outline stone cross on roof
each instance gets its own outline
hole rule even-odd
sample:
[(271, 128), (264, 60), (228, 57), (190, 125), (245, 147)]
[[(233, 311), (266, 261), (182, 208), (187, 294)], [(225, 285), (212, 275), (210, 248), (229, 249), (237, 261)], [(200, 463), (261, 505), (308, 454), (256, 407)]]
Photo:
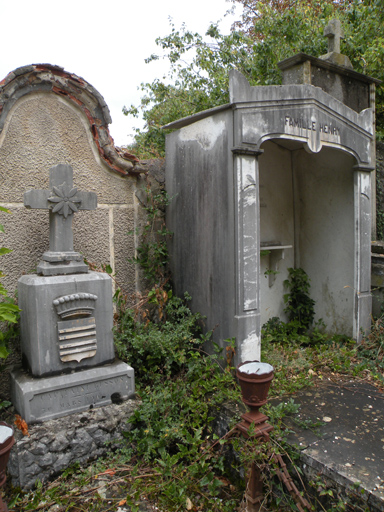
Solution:
[(339, 19), (331, 19), (324, 30), (324, 36), (328, 37), (328, 53), (335, 52), (340, 54), (340, 40), (344, 37), (344, 33)]
[(97, 208), (97, 195), (92, 192), (82, 192), (73, 187), (73, 171), (71, 166), (64, 164), (60, 164), (50, 168), (50, 190), (31, 190), (24, 193), (24, 205), (30, 209), (49, 209), (49, 224), (50, 228), (49, 245), (49, 250), (43, 254), (42, 260), (37, 268), (37, 273), (44, 275), (58, 275), (88, 272), (88, 267), (84, 262), (81, 254), (73, 250), (73, 237), (72, 224), (73, 214), (81, 210), (92, 210)]

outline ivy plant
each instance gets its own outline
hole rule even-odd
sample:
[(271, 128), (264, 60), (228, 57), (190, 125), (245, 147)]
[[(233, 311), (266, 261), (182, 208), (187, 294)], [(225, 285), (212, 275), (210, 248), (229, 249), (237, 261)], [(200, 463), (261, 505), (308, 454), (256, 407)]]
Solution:
[(288, 317), (290, 322), (297, 322), (300, 330), (304, 332), (308, 330), (313, 324), (315, 313), (315, 301), (309, 296), (310, 283), (310, 279), (304, 270), (300, 268), (288, 268), (289, 275), (288, 279), (284, 281), (284, 285), (289, 289), (289, 293), (284, 295), (284, 301), (286, 305), (284, 310)]

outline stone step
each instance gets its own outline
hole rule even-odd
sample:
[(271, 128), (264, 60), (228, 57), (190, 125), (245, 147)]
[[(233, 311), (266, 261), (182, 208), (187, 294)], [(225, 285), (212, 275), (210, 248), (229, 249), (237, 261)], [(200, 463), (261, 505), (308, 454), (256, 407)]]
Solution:
[[(314, 387), (308, 388), (286, 398), (300, 405), (299, 412), (284, 418), (285, 427), (293, 432), (288, 436), (288, 443), (299, 455), (295, 463), (301, 471), (300, 478), (291, 465), (290, 472), (298, 487), (302, 481), (309, 493), (304, 495), (315, 506), (315, 510), (327, 510), (340, 499), (347, 504), (345, 510), (384, 512), (384, 394), (371, 385), (363, 381), (338, 379), (332, 380), (323, 380), (317, 379)], [(228, 431), (234, 416), (238, 417), (245, 410), (242, 404), (226, 404), (216, 417), (215, 431), (221, 437)], [(322, 497), (315, 490), (321, 483), (326, 492)], [(274, 404), (282, 403), (280, 398), (270, 401)], [(318, 483), (314, 488), (310, 481)], [(236, 457), (232, 451), (231, 458)]]

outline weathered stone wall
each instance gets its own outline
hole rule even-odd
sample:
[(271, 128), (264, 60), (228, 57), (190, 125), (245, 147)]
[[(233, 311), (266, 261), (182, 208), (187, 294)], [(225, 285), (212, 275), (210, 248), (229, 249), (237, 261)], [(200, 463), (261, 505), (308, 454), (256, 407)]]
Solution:
[(30, 66), (17, 71), (0, 83), (0, 205), (9, 209), (13, 215), (1, 214), (1, 223), (6, 227), (1, 244), (14, 250), (2, 258), (1, 267), (7, 270), (3, 283), (11, 293), (15, 291), (18, 279), (22, 274), (34, 271), (44, 251), (48, 249), (48, 212), (43, 210), (27, 210), (23, 204), (23, 193), (30, 189), (49, 189), (49, 168), (59, 163), (67, 163), (73, 167), (74, 177), (74, 186), (80, 190), (96, 192), (98, 199), (98, 206), (96, 211), (82, 211), (74, 215), (74, 249), (82, 253), (86, 260), (97, 265), (110, 264), (116, 274), (117, 281), (128, 295), (134, 293), (138, 286), (135, 268), (127, 260), (134, 255), (135, 245), (134, 236), (127, 233), (136, 229), (138, 202), (135, 195), (138, 170), (135, 164), (119, 155), (108, 132), (109, 112), (102, 98), (89, 84), (75, 76), (67, 74), (59, 68)]
[(44, 482), (52, 478), (75, 462), (84, 463), (94, 460), (120, 446), (120, 442), (123, 438), (122, 433), (131, 427), (126, 423), (139, 404), (137, 400), (128, 400), (121, 404), (113, 404), (101, 408), (97, 408), (31, 426), (29, 430), (29, 436), (24, 436), (18, 429), (15, 433), (16, 444), (12, 448), (8, 465), (8, 470), (13, 486), (18, 486), (24, 489), (31, 489), (35, 484), (37, 480)]

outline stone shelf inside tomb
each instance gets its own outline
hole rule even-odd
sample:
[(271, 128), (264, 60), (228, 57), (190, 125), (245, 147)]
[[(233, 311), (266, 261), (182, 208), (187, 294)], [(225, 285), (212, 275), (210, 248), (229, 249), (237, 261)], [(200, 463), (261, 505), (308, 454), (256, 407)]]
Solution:
[(264, 255), (269, 257), (268, 267), (271, 271), (268, 276), (268, 281), (269, 287), (272, 287), (275, 281), (276, 274), (279, 270), (279, 261), (285, 259), (285, 249), (291, 249), (294, 247), (291, 245), (282, 245), (277, 242), (262, 242), (260, 245), (261, 254), (263, 255), (263, 251), (268, 251), (268, 254), (264, 254)]

